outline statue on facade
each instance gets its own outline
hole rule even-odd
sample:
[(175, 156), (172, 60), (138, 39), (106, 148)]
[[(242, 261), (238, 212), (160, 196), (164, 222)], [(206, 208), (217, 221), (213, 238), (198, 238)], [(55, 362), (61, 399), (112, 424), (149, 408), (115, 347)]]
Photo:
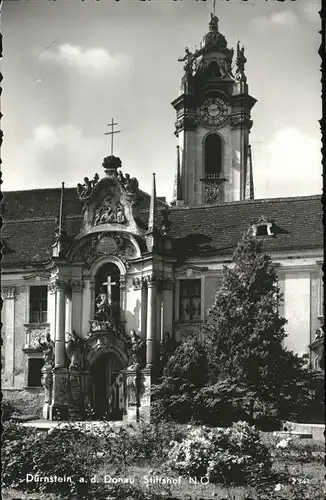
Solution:
[(108, 295), (106, 290), (104, 286), (101, 286), (100, 291), (100, 292), (96, 298), (95, 303), (96, 307), (96, 311), (94, 317), (97, 321), (104, 322), (110, 325), (112, 322), (112, 306), (113, 305), (109, 304)]
[(126, 191), (132, 193), (137, 192), (139, 185), (138, 179), (134, 177), (132, 178), (131, 179), (130, 174), (126, 173), (125, 176), (124, 183)]
[(51, 338), (49, 331), (46, 335), (45, 341), (43, 342), (42, 343), (39, 337), (38, 341), (43, 353), (44, 363), (43, 369), (52, 369), (54, 366), (55, 359), (54, 352), (54, 343)]
[(98, 173), (95, 173), (92, 181), (92, 188), (94, 188), (94, 186), (98, 183), (99, 179), (99, 177)]
[(70, 364), (69, 369), (73, 369), (80, 370), (84, 368), (84, 354), (85, 347), (83, 339), (78, 336), (74, 330), (70, 333), (70, 337), (66, 348), (68, 356), (70, 360)]
[(140, 367), (145, 364), (145, 341), (139, 336), (133, 328), (130, 332), (130, 368)]

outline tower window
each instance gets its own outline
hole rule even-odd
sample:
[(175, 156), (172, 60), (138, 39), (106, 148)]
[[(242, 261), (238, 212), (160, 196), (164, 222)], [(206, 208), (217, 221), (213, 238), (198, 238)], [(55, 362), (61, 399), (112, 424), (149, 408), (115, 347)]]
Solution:
[(205, 173), (206, 177), (209, 176), (217, 176), (217, 177), (221, 174), (222, 168), (222, 140), (220, 136), (216, 134), (209, 134), (205, 141)]
[(217, 63), (217, 62), (214, 61), (209, 64), (207, 72), (207, 76), (208, 78), (215, 77), (221, 77), (221, 72)]
[(47, 321), (47, 286), (30, 286), (30, 323), (43, 323)]

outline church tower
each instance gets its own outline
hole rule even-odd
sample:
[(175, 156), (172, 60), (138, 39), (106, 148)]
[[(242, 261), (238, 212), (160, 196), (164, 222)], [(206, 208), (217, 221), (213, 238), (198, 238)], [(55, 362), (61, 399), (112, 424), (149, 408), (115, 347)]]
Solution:
[(184, 62), (184, 75), (181, 82), (180, 95), (172, 103), (176, 113), (175, 134), (178, 138), (177, 155), (177, 169), (174, 190), (174, 202), (178, 205), (197, 205), (209, 203), (237, 201), (253, 197), (253, 184), (249, 135), (252, 124), (251, 117), (251, 110), (256, 101), (249, 93), (245, 71), (246, 60), (243, 48), (238, 41), (235, 55), (233, 49), (228, 48), (226, 39), (219, 31), (217, 16), (211, 14), (208, 33), (204, 36), (200, 48), (193, 53), (186, 47), (184, 56), (178, 59)]

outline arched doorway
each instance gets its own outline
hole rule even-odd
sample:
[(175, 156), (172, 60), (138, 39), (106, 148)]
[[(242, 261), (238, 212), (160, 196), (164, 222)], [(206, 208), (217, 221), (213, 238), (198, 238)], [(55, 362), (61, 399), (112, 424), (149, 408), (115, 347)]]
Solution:
[(91, 366), (92, 384), (92, 391), (91, 404), (95, 418), (104, 418), (111, 420), (122, 420), (125, 406), (125, 395), (124, 378), (121, 373), (123, 367), (122, 362), (118, 356), (113, 352), (103, 351), (96, 358)]
[[(113, 317), (117, 325), (120, 318), (120, 271), (117, 265), (113, 263), (105, 263), (98, 271), (96, 274), (95, 287), (95, 293), (96, 301), (99, 296), (102, 289), (107, 295), (108, 303), (112, 308), (113, 313)], [(96, 310), (96, 303), (95, 305), (95, 312)]]

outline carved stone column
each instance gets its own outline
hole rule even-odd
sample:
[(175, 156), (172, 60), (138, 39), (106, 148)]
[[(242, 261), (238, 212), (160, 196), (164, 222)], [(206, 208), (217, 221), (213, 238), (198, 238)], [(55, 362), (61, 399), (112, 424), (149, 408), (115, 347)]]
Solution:
[(65, 283), (57, 281), (56, 284), (56, 320), (55, 343), (55, 367), (64, 367), (65, 357), (65, 312), (66, 308), (65, 299)]
[(56, 291), (56, 307), (55, 350), (55, 362), (53, 382), (53, 395), (52, 404), (50, 410), (50, 420), (58, 420), (67, 419), (69, 414), (68, 370), (65, 366), (65, 283), (57, 279), (52, 285)]
[(146, 280), (148, 289), (147, 296), (147, 326), (146, 349), (146, 366), (150, 368), (155, 364), (156, 342), (156, 280), (154, 275), (148, 275)]

